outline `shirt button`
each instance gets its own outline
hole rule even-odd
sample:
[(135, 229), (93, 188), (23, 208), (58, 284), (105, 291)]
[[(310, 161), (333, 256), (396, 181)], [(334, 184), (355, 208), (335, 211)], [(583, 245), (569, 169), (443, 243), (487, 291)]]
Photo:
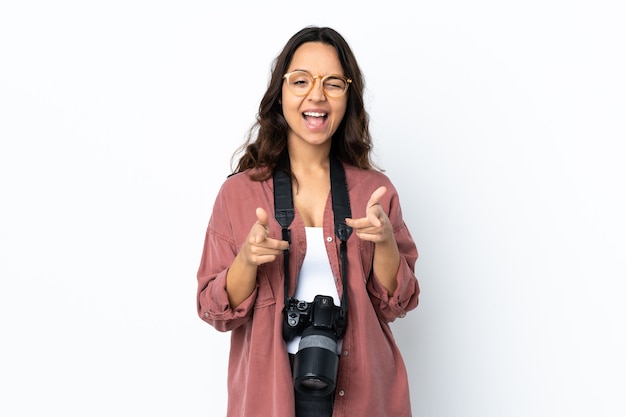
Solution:
[(347, 355), (349, 354), (347, 350), (343, 352), (344, 357), (345, 356), (349, 356)]
[(207, 318), (209, 317), (209, 313), (208, 312), (204, 312), (204, 317)]
[(333, 241), (333, 237), (332, 236), (328, 236), (326, 239), (329, 243)]
[(344, 390), (339, 390), (338, 395), (342, 397), (346, 394), (345, 393)]

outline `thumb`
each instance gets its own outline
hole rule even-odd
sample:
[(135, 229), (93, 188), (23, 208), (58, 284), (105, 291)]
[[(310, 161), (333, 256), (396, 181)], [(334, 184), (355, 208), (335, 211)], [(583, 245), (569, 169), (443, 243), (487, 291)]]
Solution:
[[(256, 211), (257, 222), (253, 226), (250, 233), (249, 238), (249, 242), (252, 244), (258, 244), (265, 240), (269, 229), (268, 220), (268, 216), (264, 209), (258, 207)], [(257, 227), (257, 223), (261, 228)]]
[(265, 228), (269, 225), (269, 217), (267, 213), (263, 208), (259, 207), (256, 210), (256, 216), (259, 223)]
[(378, 204), (386, 192), (387, 190), (385, 186), (380, 186), (373, 192), (367, 204), (367, 208), (369, 208), (373, 206)]
[[(381, 222), (379, 218), (382, 208), (380, 208), (379, 203), (382, 198), (386, 192), (386, 189), (383, 185), (374, 191), (369, 199), (366, 211), (366, 217), (370, 220), (371, 224), (377, 227), (381, 226)], [(375, 211), (369, 209), (376, 207)]]

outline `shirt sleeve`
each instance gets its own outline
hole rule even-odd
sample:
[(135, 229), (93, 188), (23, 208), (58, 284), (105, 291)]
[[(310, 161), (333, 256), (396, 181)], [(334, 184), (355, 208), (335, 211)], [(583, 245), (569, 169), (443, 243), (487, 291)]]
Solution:
[(217, 196), (206, 233), (202, 256), (197, 275), (198, 286), (197, 297), (197, 307), (200, 318), (213, 326), (220, 331), (229, 331), (239, 326), (250, 319), (258, 289), (258, 284), (250, 296), (234, 309), (230, 305), (226, 288), (226, 278), (228, 271), (238, 252), (238, 245), (235, 239), (231, 221), (228, 216), (228, 201), (224, 187)]
[(411, 310), (417, 307), (420, 289), (414, 272), (418, 254), (416, 246), (408, 228), (403, 220), (397, 192), (392, 187), (388, 208), (388, 216), (393, 228), (400, 255), (400, 263), (397, 274), (397, 288), (391, 296), (372, 271), (370, 278), (367, 285), (375, 309), (379, 317), (385, 322), (392, 322), (398, 317), (402, 318)]

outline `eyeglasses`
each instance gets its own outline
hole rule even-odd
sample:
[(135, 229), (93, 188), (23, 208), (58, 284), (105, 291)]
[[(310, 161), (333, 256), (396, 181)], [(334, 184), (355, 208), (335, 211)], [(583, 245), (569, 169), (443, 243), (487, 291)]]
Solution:
[(290, 92), (297, 96), (305, 96), (313, 89), (316, 79), (320, 79), (324, 93), (327, 97), (336, 98), (343, 96), (347, 91), (352, 80), (342, 75), (335, 74), (331, 74), (323, 76), (320, 75), (314, 76), (305, 71), (298, 70), (286, 74), (282, 77), (287, 81), (287, 86)]

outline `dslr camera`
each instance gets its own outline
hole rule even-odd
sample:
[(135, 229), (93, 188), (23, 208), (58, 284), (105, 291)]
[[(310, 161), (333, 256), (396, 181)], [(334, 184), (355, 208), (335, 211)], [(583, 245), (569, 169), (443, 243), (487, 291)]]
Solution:
[(331, 296), (316, 295), (313, 302), (307, 302), (294, 299), (289, 299), (284, 311), (283, 336), (286, 341), (292, 340), (296, 336), (301, 336), (297, 353), (294, 358), (293, 368), (294, 386), (300, 392), (314, 396), (326, 396), (335, 390), (339, 359), (337, 352), (337, 340), (342, 338), (345, 331), (346, 320), (341, 308), (335, 305)]

